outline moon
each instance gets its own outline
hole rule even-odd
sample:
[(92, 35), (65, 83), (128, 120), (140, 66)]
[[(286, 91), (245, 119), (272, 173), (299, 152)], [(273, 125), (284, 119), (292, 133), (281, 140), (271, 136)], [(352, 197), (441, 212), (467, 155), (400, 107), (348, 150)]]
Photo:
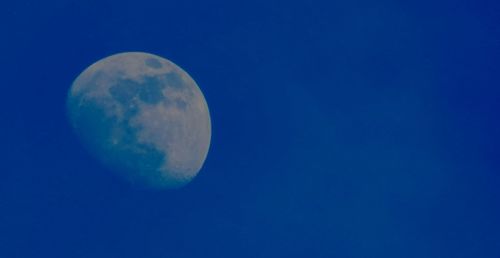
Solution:
[(100, 60), (85, 69), (74, 81), (69, 91), (67, 99), (67, 108), (69, 121), (84, 146), (109, 169), (135, 185), (157, 189), (179, 188), (187, 184), (197, 175), (206, 159), (210, 144), (211, 134), (211, 121), (207, 103), (198, 85), (185, 71), (171, 61), (153, 54), (138, 52), (127, 52), (113, 55)]

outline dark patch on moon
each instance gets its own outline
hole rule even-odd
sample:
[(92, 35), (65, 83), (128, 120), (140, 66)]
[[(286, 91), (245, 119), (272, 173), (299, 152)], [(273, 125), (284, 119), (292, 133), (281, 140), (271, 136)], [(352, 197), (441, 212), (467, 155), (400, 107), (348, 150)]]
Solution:
[(171, 87), (177, 89), (182, 89), (184, 85), (181, 76), (174, 72), (170, 72), (170, 73), (165, 74), (165, 80), (167, 84), (168, 87)]
[(155, 77), (146, 76), (143, 83), (128, 79), (124, 79), (120, 80), (115, 84), (109, 88), (109, 92), (114, 99), (123, 105), (129, 105), (133, 103), (137, 104), (137, 97), (144, 103), (153, 105), (158, 103), (164, 99), (162, 91), (165, 87), (165, 85)]
[(128, 118), (120, 122), (115, 121), (113, 124), (115, 130), (108, 137), (116, 140), (118, 142), (113, 143), (111, 148), (107, 153), (107, 159), (116, 163), (111, 165), (118, 167), (122, 166), (124, 170), (132, 176), (142, 181), (147, 181), (151, 176), (152, 171), (158, 171), (164, 162), (167, 154), (160, 151), (153, 146), (139, 142), (137, 136), (140, 129), (130, 126)]
[[(107, 141), (111, 131), (110, 128), (111, 123), (110, 122), (111, 117), (107, 116), (105, 111), (105, 107), (97, 104), (93, 101), (78, 101), (82, 99), (71, 99), (68, 103), (68, 107), (79, 111), (69, 118), (71, 118), (78, 129), (79, 136), (84, 139), (84, 142), (91, 146), (100, 146), (104, 147), (107, 146), (106, 140)], [(99, 150), (103, 148), (95, 148)]]
[(125, 175), (131, 179), (143, 181), (139, 183), (154, 184), (151, 182), (152, 171), (157, 171), (157, 176), (152, 178), (160, 178), (161, 173), (159, 169), (165, 161), (167, 154), (158, 150), (153, 146), (139, 142), (137, 135), (140, 128), (135, 128), (129, 125), (130, 113), (123, 120), (113, 116), (106, 115), (106, 106), (94, 100), (90, 101), (79, 102), (67, 102), (70, 108), (80, 110), (73, 119), (74, 125), (79, 128), (78, 133), (87, 147), (98, 159), (112, 167), (119, 168), (119, 171), (125, 172)]
[(185, 101), (181, 99), (178, 99), (174, 102), (176, 103), (176, 107), (182, 110), (185, 110), (187, 106), (187, 105), (186, 101)]
[(149, 67), (156, 69), (158, 69), (162, 67), (163, 66), (160, 61), (155, 58), (149, 58), (145, 60), (145, 64)]
[(138, 128), (131, 127), (129, 123), (135, 115), (140, 115), (139, 103), (143, 103), (153, 105), (163, 101), (165, 98), (162, 91), (166, 86), (157, 78), (149, 76), (144, 76), (143, 82), (127, 79), (121, 79), (109, 88), (109, 92), (111, 96), (120, 106), (123, 111), (123, 117), (119, 120), (110, 118), (110, 123), (104, 126), (113, 128), (112, 132), (108, 133), (107, 137), (115, 140), (116, 142), (110, 144), (122, 147), (117, 147), (109, 152), (113, 154), (110, 159), (120, 161), (114, 166), (121, 166), (127, 170), (133, 170), (134, 168), (139, 171), (156, 171), (165, 162), (164, 154), (153, 146), (144, 144), (137, 141)]
[(165, 87), (165, 85), (155, 77), (146, 77), (144, 82), (141, 86), (139, 94), (140, 99), (144, 102), (150, 104), (156, 104), (163, 100), (164, 98), (162, 91)]
[(129, 103), (133, 100), (134, 97), (138, 95), (140, 87), (140, 84), (132, 80), (128, 79), (124, 79), (120, 80), (115, 84), (110, 87), (108, 91), (114, 99), (118, 102), (123, 105)]

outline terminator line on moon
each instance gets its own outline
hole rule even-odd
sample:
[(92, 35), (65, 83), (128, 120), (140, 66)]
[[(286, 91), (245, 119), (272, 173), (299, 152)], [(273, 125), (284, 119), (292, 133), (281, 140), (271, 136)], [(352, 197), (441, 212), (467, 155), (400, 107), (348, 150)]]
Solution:
[(128, 52), (110, 56), (95, 63), (82, 72), (73, 83), (68, 95), (67, 104), (69, 120), (82, 142), (92, 154), (109, 168), (136, 185), (160, 189), (180, 187), (188, 183), (197, 175), (205, 160), (209, 149), (211, 134), (211, 123), (207, 104), (201, 91), (193, 79), (183, 70), (173, 63), (159, 56), (140, 52)]

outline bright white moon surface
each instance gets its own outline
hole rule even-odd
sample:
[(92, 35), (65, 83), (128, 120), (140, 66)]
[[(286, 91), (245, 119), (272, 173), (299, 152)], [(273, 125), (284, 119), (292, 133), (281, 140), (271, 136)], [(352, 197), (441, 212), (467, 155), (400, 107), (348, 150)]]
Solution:
[(68, 117), (76, 133), (88, 150), (110, 170), (139, 186), (158, 189), (177, 188), (189, 183), (198, 173), (202, 167), (209, 149), (211, 136), (211, 124), (209, 111), (205, 98), (194, 80), (182, 69), (167, 59), (151, 54), (139, 52), (128, 52), (110, 56), (96, 62), (83, 71), (74, 81), (69, 92), (67, 100)]

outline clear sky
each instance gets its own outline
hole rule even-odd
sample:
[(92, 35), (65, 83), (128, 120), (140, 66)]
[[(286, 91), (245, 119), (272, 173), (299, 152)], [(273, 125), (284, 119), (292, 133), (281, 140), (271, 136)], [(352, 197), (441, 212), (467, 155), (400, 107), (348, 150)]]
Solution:
[[(500, 258), (500, 128), (500, 3), (492, 0), (374, 1), (228, 1), (124, 1), (110, 0), (68, 1), (33, 1), (7, 1), (0, 6), (2, 100), (0, 108), (2, 144), (0, 170), (0, 257), (121, 257), (153, 258), (216, 257), (275, 257)], [(73, 80), (90, 64), (109, 55), (126, 51), (146, 51), (172, 60), (193, 76), (206, 97), (212, 117), (212, 143), (205, 165), (195, 180), (181, 190), (153, 191), (135, 188), (110, 172), (86, 152), (66, 120), (65, 98)]]

